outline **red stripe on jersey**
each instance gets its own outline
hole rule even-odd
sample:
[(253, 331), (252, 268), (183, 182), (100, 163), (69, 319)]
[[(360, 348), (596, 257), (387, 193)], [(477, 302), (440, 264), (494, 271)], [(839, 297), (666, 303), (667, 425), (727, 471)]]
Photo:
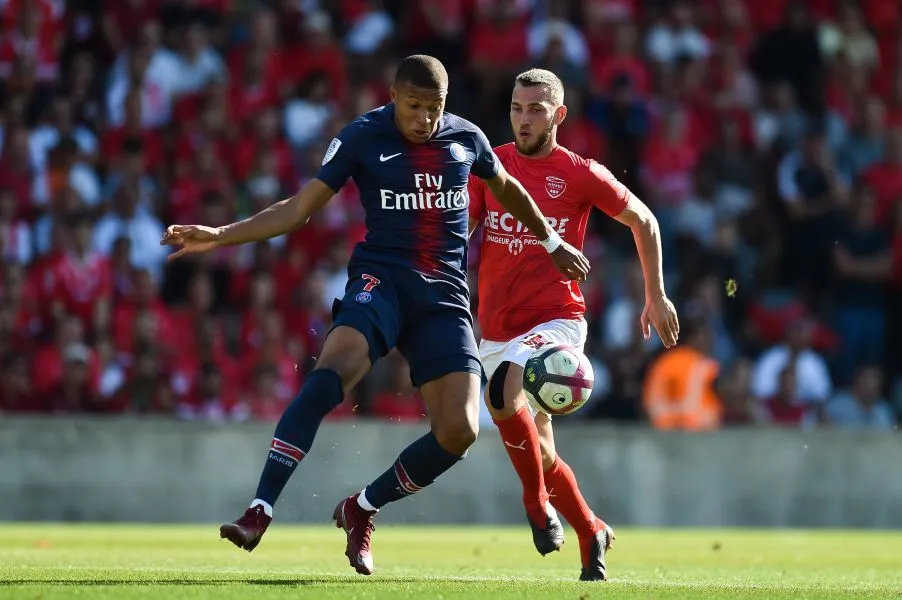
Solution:
[[(414, 268), (422, 272), (432, 274), (440, 270), (440, 257), (449, 241), (448, 223), (449, 217), (442, 209), (433, 209), (416, 210), (417, 223), (415, 229), (416, 257)], [(416, 173), (420, 174), (438, 175), (444, 170), (442, 166), (442, 156), (447, 155), (447, 151), (440, 143), (427, 143), (411, 146), (411, 161)], [(440, 190), (424, 189), (424, 192), (435, 192)], [(441, 191), (445, 193), (447, 185), (443, 185)]]

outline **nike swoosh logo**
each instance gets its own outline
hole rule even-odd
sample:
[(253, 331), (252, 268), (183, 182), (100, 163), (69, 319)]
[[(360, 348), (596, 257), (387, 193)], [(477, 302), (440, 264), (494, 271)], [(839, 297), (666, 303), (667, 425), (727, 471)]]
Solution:
[(393, 158), (398, 156), (403, 153), (397, 153), (389, 156), (385, 156), (382, 154), (379, 156), (380, 162), (385, 162)]

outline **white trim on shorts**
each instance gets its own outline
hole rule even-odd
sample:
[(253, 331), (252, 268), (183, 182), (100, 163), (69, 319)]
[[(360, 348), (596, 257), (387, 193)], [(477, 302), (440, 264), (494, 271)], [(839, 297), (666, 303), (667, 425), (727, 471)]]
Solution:
[[(564, 344), (578, 349), (583, 353), (587, 335), (587, 322), (583, 319), (556, 319), (537, 326), (520, 336), (505, 342), (485, 340), (481, 340), (479, 346), (480, 358), (487, 378), (490, 379), (501, 363), (507, 361), (517, 365), (523, 368), (529, 358), (541, 345), (554, 344)], [(535, 418), (537, 411), (529, 404), (530, 412)]]

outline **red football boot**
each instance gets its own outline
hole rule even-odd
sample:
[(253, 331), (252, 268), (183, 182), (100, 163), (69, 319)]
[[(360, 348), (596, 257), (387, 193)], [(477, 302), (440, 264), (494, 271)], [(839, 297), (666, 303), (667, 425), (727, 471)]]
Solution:
[(376, 512), (363, 509), (357, 502), (359, 494), (355, 494), (343, 500), (336, 506), (333, 516), (337, 527), (345, 530), (347, 537), (346, 555), (350, 564), (359, 574), (370, 575), (374, 570), (374, 563), (370, 545), (370, 536), (375, 529), (373, 518)]
[(220, 536), (227, 539), (237, 546), (250, 552), (258, 545), (263, 535), (271, 522), (272, 518), (266, 514), (262, 505), (257, 505), (247, 509), (243, 515), (233, 522), (222, 525), (220, 529)]

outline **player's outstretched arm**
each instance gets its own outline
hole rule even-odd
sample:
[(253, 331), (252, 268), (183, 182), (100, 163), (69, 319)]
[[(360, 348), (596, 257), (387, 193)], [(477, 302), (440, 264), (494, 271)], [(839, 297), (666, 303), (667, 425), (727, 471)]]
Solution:
[(563, 241), (560, 237), (550, 226), (534, 201), (519, 181), (508, 174), (501, 166), (498, 173), (495, 177), (486, 180), (486, 184), (499, 203), (519, 221), (524, 224), (548, 251), (559, 270), (570, 278), (581, 282), (585, 281), (589, 268), (589, 263), (580, 251)]
[(220, 247), (265, 240), (296, 230), (305, 224), (314, 213), (320, 209), (334, 196), (335, 192), (323, 182), (314, 178), (309, 181), (296, 195), (274, 204), (262, 211), (244, 220), (221, 227), (211, 227), (200, 225), (172, 225), (164, 232), (161, 245), (182, 246), (179, 250), (169, 256), (169, 260), (191, 253), (201, 253)]
[(614, 218), (631, 229), (637, 249), (644, 275), (646, 304), (640, 320), (643, 334), (647, 340), (650, 335), (650, 325), (656, 329), (666, 348), (676, 345), (679, 334), (679, 321), (675, 308), (666, 295), (663, 277), (660, 229), (657, 221), (650, 209), (640, 200), (630, 193), (625, 209)]

